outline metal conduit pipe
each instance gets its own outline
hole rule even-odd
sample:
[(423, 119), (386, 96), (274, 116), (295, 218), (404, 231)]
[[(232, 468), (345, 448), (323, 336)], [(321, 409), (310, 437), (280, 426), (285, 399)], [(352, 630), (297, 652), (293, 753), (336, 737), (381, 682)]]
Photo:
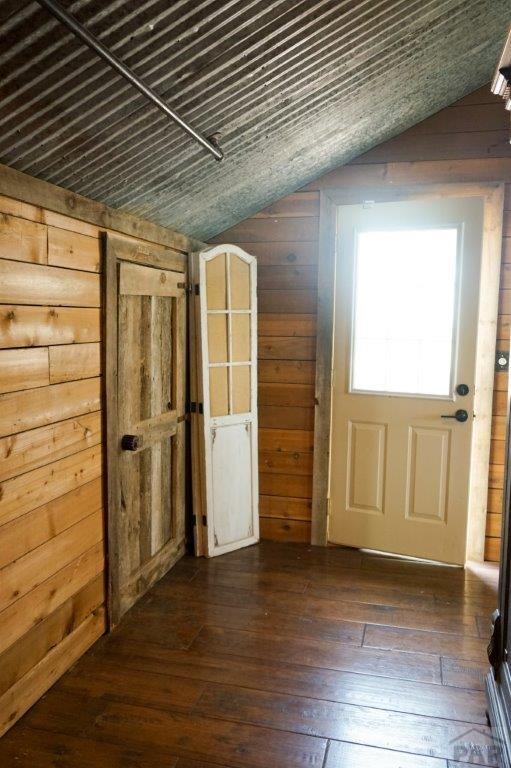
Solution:
[(54, 0), (38, 0), (39, 4), (48, 10), (62, 23), (66, 26), (89, 47), (93, 50), (123, 77), (127, 80), (149, 100), (200, 144), (218, 160), (222, 160), (224, 156), (217, 142), (213, 137), (207, 138), (198, 132), (176, 113), (172, 108), (167, 105), (153, 89), (148, 86), (128, 67), (120, 60), (80, 23)]

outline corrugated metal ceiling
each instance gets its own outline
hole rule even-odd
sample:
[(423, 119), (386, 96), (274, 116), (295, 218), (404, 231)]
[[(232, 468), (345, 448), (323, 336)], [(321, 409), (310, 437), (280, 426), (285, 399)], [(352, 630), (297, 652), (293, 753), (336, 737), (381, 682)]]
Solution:
[(428, 116), (489, 80), (509, 22), (510, 0), (193, 0), (60, 0), (68, 9), (205, 136), (219, 131), (226, 160), (217, 163), (35, 2), (0, 0), (0, 162), (106, 203), (202, 238), (214, 235), (285, 194)]

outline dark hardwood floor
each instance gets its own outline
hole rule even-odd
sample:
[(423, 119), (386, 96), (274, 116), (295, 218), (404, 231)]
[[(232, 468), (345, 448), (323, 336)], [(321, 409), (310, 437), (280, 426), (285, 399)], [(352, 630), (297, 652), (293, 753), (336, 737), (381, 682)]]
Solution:
[(0, 766), (23, 768), (259, 768), (449, 768), (496, 764), (490, 731), (486, 724), (483, 687), (490, 614), (496, 603), (497, 569), (488, 565), (465, 571), (363, 554), (358, 551), (266, 543), (212, 560), (184, 558), (127, 616), (119, 628), (100, 642), (35, 705), (0, 741)]

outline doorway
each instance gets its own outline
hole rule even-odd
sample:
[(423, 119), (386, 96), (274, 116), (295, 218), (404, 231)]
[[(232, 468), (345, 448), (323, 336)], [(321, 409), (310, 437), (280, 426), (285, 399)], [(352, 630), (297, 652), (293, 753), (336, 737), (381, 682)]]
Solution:
[[(326, 522), (323, 539), (331, 543), (462, 565), (483, 551), (491, 425), (492, 396), (500, 256), (500, 230), (502, 191), (497, 185), (474, 188), (471, 184), (440, 188), (383, 191), (368, 198), (363, 192), (349, 199), (344, 191), (330, 193), (322, 199), (323, 263), (320, 267), (320, 304), (318, 362), (317, 401), (313, 509), (316, 540), (321, 536), (321, 490), (325, 491)], [(321, 290), (328, 284), (336, 286), (330, 290), (331, 307), (325, 299), (321, 307)], [(328, 468), (322, 479), (321, 450)]]

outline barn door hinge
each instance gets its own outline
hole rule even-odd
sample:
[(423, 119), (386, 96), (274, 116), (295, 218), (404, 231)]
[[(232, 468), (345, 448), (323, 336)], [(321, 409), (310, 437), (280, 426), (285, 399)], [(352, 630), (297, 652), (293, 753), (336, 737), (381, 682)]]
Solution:
[(198, 413), (203, 416), (203, 403), (199, 403), (192, 401), (187, 404), (187, 408), (186, 409), (188, 414), (194, 413)]
[[(202, 525), (206, 527), (207, 525), (207, 519), (206, 515), (202, 515), (201, 518)], [(194, 527), (197, 525), (197, 517), (194, 513), (192, 516), (192, 523)]]
[(191, 283), (179, 282), (178, 284), (177, 282), (177, 287), (184, 290), (187, 294), (191, 294), (196, 293), (194, 294), (199, 295), (199, 286), (200, 285)]

